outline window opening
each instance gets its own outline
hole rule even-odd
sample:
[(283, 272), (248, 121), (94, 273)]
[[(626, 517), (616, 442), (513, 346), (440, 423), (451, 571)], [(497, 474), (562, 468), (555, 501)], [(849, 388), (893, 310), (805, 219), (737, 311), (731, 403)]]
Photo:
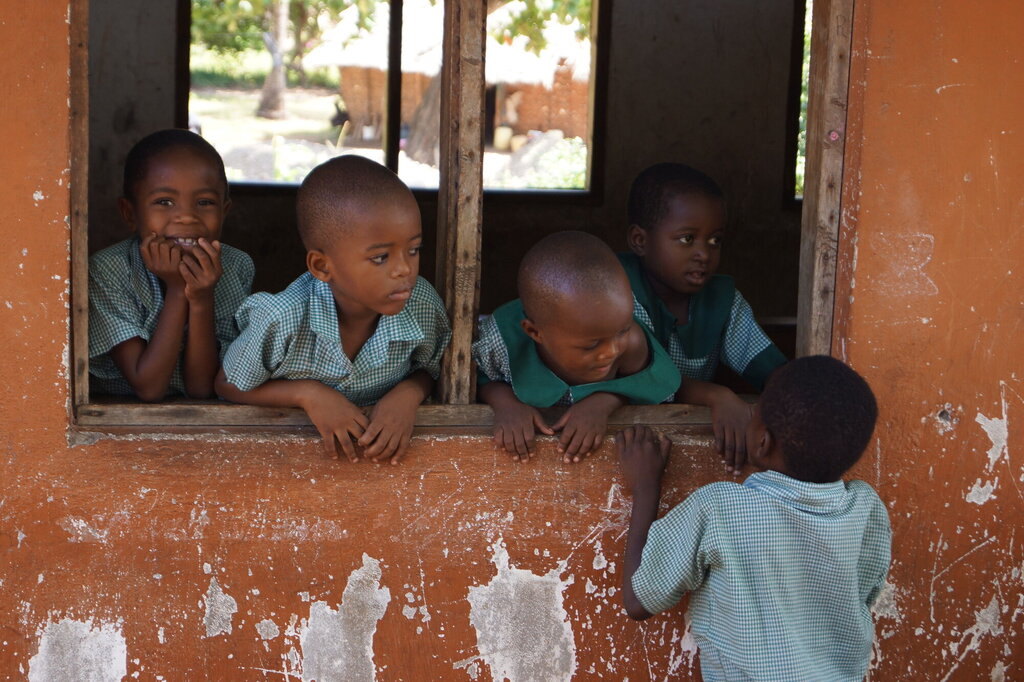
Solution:
[(809, 84), (811, 47), (811, 37), (813, 0), (797, 0), (798, 8), (797, 17), (803, 12), (802, 26), (798, 27), (800, 55), (800, 87), (794, 171), (793, 175), (794, 189), (794, 194), (797, 199), (803, 199), (806, 170), (807, 148), (807, 115)]
[[(191, 0), (191, 24), (189, 123), (221, 151), (231, 181), (295, 184), (324, 159), (343, 153), (361, 154), (390, 166), (412, 189), (438, 189), (440, 86), (444, 6), (437, 0)], [(484, 188), (489, 189), (588, 189), (593, 144), (594, 36), (591, 0), (563, 0), (553, 3), (515, 0), (491, 3), (485, 51), (487, 87), (493, 107), (485, 114)]]

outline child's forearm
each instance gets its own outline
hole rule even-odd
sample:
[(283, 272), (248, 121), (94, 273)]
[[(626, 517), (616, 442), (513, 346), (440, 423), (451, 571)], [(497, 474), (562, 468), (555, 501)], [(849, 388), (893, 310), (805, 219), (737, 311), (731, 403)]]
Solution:
[(215, 332), (214, 311), (213, 300), (200, 302), (192, 301), (188, 306), (188, 325), (183, 362), (183, 376), (186, 393), (191, 398), (208, 398), (213, 394), (215, 377), (218, 366), (217, 342)]
[(623, 602), (628, 615), (635, 620), (644, 620), (652, 616), (641, 604), (637, 598), (632, 585), (632, 579), (641, 562), (643, 549), (646, 543), (650, 527), (656, 519), (660, 496), (660, 481), (650, 481), (636, 487), (633, 492), (633, 503), (625, 551), (623, 585)]
[(500, 381), (491, 381), (478, 386), (478, 395), (480, 400), (489, 405), (496, 413), (514, 405), (522, 404), (516, 396), (510, 384)]
[(111, 356), (139, 399), (148, 402), (160, 400), (166, 395), (179, 355), (189, 306), (182, 290), (168, 288), (154, 331), (148, 343), (135, 338), (136, 343), (128, 342), (120, 344), (111, 350)]
[(712, 406), (717, 402), (735, 395), (730, 389), (724, 386), (710, 382), (691, 379), (684, 377), (681, 385), (676, 395), (676, 402), (694, 405)]
[(220, 369), (216, 377), (214, 387), (219, 396), (232, 402), (271, 407), (298, 407), (308, 411), (309, 402), (319, 389), (330, 389), (320, 382), (309, 379), (298, 380), (272, 379), (251, 390), (243, 391), (227, 380), (224, 370)]
[(390, 390), (386, 395), (406, 400), (415, 407), (419, 405), (431, 394), (434, 384), (434, 380), (427, 371), (421, 369), (414, 372), (407, 377)]

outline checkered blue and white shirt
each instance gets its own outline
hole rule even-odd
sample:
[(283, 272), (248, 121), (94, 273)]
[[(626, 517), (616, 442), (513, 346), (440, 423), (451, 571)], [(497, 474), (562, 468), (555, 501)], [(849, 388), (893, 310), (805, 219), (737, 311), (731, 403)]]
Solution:
[(750, 475), (742, 485), (724, 481), (701, 487), (652, 526), (632, 584), (639, 602), (650, 614), (671, 608), (689, 591), (692, 634), (701, 650), (701, 668), (705, 680), (862, 681), (869, 662), (874, 633), (870, 608), (882, 588), (890, 562), (891, 532), (887, 510), (873, 489), (863, 481), (818, 484), (802, 482), (771, 470)]
[[(141, 255), (138, 238), (130, 238), (99, 251), (89, 259), (89, 370), (92, 377), (92, 385), (97, 392), (118, 395), (133, 395), (134, 391), (109, 354), (110, 349), (136, 336), (149, 343), (156, 328), (164, 300), (159, 278), (147, 269)], [(221, 358), (238, 333), (234, 318), (237, 308), (250, 292), (254, 275), (254, 264), (248, 254), (222, 243), (221, 252), (222, 275), (214, 289), (214, 328)], [(169, 392), (185, 394), (180, 357), (169, 384)]]
[(251, 390), (272, 379), (314, 379), (334, 388), (357, 405), (372, 404), (416, 370), (423, 369), (436, 379), (440, 371), (440, 360), (451, 338), (450, 324), (443, 303), (429, 283), (420, 277), (402, 311), (395, 315), (382, 315), (375, 330), (352, 362), (342, 349), (336, 305), (329, 285), (305, 273), (279, 294), (257, 293), (245, 300), (235, 315), (241, 332), (224, 357), (223, 365), (227, 381), (243, 391)]

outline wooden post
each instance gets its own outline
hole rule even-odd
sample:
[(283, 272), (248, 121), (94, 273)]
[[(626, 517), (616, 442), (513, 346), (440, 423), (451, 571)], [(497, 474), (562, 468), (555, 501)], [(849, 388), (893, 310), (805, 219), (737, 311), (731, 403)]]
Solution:
[(853, 9), (854, 0), (815, 0), (813, 8), (807, 141), (807, 164), (801, 233), (797, 339), (797, 355), (828, 354), (831, 348), (836, 268), (836, 255), (840, 221)]
[(89, 400), (88, 349), (88, 217), (89, 113), (88, 62), (88, 0), (73, 0), (70, 7), (71, 34), (70, 77), (71, 113), (70, 145), (71, 240), (71, 269), (72, 327), (71, 331), (72, 387), (72, 411)]
[(446, 304), (453, 330), (452, 342), (443, 359), (440, 382), (440, 397), (443, 402), (451, 404), (467, 404), (475, 400), (475, 380), (471, 357), (471, 346), (478, 306), (481, 244), (483, 119), (485, 83), (484, 68), (484, 44), (486, 24), (486, 0), (445, 0), (440, 133), (440, 182), (438, 198), (437, 245), (437, 268), (439, 287)]

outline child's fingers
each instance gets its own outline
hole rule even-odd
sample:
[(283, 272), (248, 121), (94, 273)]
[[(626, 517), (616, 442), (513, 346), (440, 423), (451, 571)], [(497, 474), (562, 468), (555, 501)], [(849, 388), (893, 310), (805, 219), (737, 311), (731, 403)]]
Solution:
[(376, 451), (372, 454), (367, 450), (363, 452), (368, 458), (377, 463), (389, 458), (393, 455), (398, 445), (396, 434), (382, 433), (377, 439), (372, 448)]
[(713, 421), (714, 445), (716, 452), (720, 455), (724, 455), (724, 429), (722, 425), (716, 421)]
[(598, 447), (599, 441), (596, 434), (586, 434), (583, 438), (579, 447), (573, 457), (573, 462), (579, 462)]
[(724, 458), (727, 468), (733, 469), (735, 462), (735, 448), (734, 435), (731, 429), (725, 429), (724, 434)]
[(555, 433), (555, 429), (547, 425), (539, 411), (534, 410), (533, 415), (533, 424), (535, 428), (545, 435), (553, 436)]
[(321, 437), (323, 450), (326, 455), (334, 459), (338, 459), (339, 457), (335, 444), (334, 433), (326, 433), (318, 428), (318, 431)]
[(351, 439), (350, 435), (342, 430), (335, 434), (337, 442), (340, 444), (342, 450), (348, 459), (352, 462), (358, 462), (358, 457), (355, 447), (355, 443)]
[(411, 442), (411, 434), (407, 435), (404, 435), (399, 438), (399, 442), (394, 454), (391, 458), (390, 462), (392, 465), (396, 465), (400, 463)]
[(663, 462), (668, 459), (672, 443), (670, 439), (665, 434), (658, 434), (660, 452)]
[(365, 448), (369, 447), (366, 454), (371, 454), (377, 444), (375, 442), (384, 427), (377, 421), (371, 421), (358, 437), (357, 441), (358, 445)]

